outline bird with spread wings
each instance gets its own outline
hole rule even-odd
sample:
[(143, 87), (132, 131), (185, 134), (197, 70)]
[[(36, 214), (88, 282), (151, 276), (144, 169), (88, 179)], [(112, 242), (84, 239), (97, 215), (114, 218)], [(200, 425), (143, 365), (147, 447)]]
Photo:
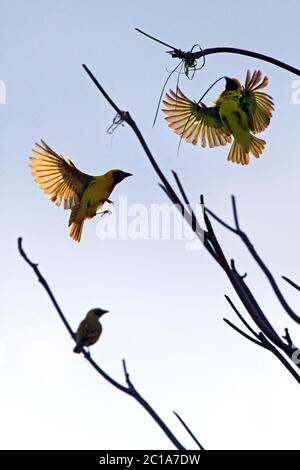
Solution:
[[(71, 213), (69, 221), (70, 233), (71, 238), (78, 242), (80, 242), (84, 221), (91, 218), (100, 213), (96, 211), (102, 207), (105, 202), (112, 203), (109, 198), (115, 186), (125, 178), (133, 175), (118, 169), (113, 169), (100, 176), (92, 176), (79, 171), (71, 160), (66, 160), (63, 156), (58, 154), (54, 151), (42, 140), (41, 144), (35, 144), (37, 148), (32, 150), (34, 157), (31, 157), (31, 171), (34, 179), (39, 187), (49, 196), (50, 200), (59, 206), (63, 201), (64, 205), (64, 209), (70, 209)], [(102, 215), (110, 211), (102, 211)]]
[(193, 102), (183, 94), (178, 87), (176, 93), (171, 90), (163, 102), (165, 106), (163, 112), (170, 128), (189, 143), (196, 145), (199, 139), (203, 148), (207, 145), (211, 147), (224, 146), (232, 141), (232, 135), (234, 140), (228, 155), (228, 160), (246, 166), (250, 160), (249, 152), (258, 159), (264, 149), (266, 142), (253, 135), (261, 132), (268, 127), (274, 109), (273, 100), (269, 95), (260, 91), (268, 85), (268, 77), (262, 78), (261, 71), (254, 71), (252, 75), (248, 69), (244, 86), (235, 78), (224, 77), (226, 82), (226, 88), (212, 106), (208, 107), (201, 103)]

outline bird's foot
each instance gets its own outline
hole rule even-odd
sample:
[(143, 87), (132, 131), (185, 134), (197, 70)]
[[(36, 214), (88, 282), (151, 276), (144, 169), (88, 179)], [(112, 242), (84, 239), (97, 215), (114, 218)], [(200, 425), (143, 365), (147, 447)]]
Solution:
[(106, 215), (111, 215), (112, 213), (112, 211), (108, 210), (104, 210), (104, 211), (97, 213), (102, 217)]
[(101, 204), (107, 203), (113, 205), (114, 205), (114, 202), (112, 200), (108, 199), (103, 199), (99, 202), (101, 202)]

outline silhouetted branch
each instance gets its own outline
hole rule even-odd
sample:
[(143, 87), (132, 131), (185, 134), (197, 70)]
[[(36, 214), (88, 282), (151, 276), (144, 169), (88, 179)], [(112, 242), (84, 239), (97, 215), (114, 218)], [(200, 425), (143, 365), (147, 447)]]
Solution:
[(293, 281), (286, 277), (287, 276), (282, 276), (282, 280), (283, 279), (297, 290), (300, 291), (300, 286)]
[(42, 285), (46, 291), (50, 298), (57, 312), (64, 324), (69, 333), (75, 342), (77, 343), (75, 334), (66, 319), (62, 311), (51, 290), (48, 284), (44, 278), (41, 274), (38, 268), (38, 264), (31, 261), (27, 256), (23, 249), (22, 244), (22, 238), (18, 238), (18, 249), (20, 254), (24, 259), (28, 265), (32, 268), (36, 275), (39, 281)]
[[(228, 296), (225, 296), (234, 311), (243, 323), (247, 328), (257, 339), (255, 339), (250, 336), (235, 325), (225, 318), (222, 319), (232, 328), (241, 335), (253, 343), (268, 350), (274, 354), (286, 368), (300, 385), (300, 376), (285, 358), (271, 342), (267, 338), (262, 332), (256, 333), (250, 326), (246, 321)], [(285, 330), (286, 334), (290, 340), (287, 328)], [(291, 348), (293, 346), (291, 342)], [(295, 348), (292, 349), (295, 350)]]
[(246, 284), (243, 277), (237, 272), (233, 260), (231, 262), (232, 270), (238, 282), (238, 287), (241, 292), (243, 292), (243, 295), (247, 300), (246, 304), (249, 306), (248, 312), (257, 325), (269, 339), (273, 342), (279, 347), (285, 347), (285, 344), (283, 344), (281, 339), (272, 326), (263, 312), (257, 301), (249, 288)]
[[(206, 231), (202, 229), (199, 223), (194, 227), (189, 213), (187, 218), (187, 213), (184, 209), (184, 204), (189, 201), (177, 174), (173, 173), (180, 192), (183, 199), (183, 203), (159, 167), (154, 157), (150, 151), (140, 131), (128, 112), (119, 112), (126, 123), (132, 128), (143, 148), (149, 160), (161, 181), (159, 185), (170, 199), (180, 211), (185, 219), (197, 235), (199, 239), (203, 240), (204, 246), (223, 270), (226, 274), (240, 299), (249, 314), (265, 336), (285, 353), (291, 360), (294, 351), (281, 339), (264, 314), (253, 294), (245, 282), (242, 276), (238, 274), (233, 263), (229, 265), (222, 248), (216, 236), (212, 225), (207, 213), (214, 216), (212, 212), (205, 208), (203, 196), (201, 196), (200, 201), (204, 209), (203, 214), (206, 227)], [(88, 69), (84, 64), (84, 68), (93, 79), (94, 82), (105, 98), (109, 97), (108, 103), (114, 103), (98, 82)], [(292, 374), (294, 377), (298, 376), (286, 360), (281, 360), (281, 356), (275, 347), (276, 355)], [(266, 276), (268, 271), (259, 258), (250, 242), (248, 248), (254, 250), (253, 255), (262, 268), (265, 268)], [(236, 232), (247, 241), (245, 234), (238, 229), (232, 228), (232, 231)], [(235, 220), (237, 227), (239, 227), (236, 209), (234, 205), (235, 215)], [(300, 364), (295, 365), (300, 368)]]
[(198, 59), (209, 55), (221, 53), (228, 53), (241, 55), (255, 58), (272, 64), (288, 71), (300, 77), (300, 71), (299, 69), (267, 55), (259, 53), (238, 48), (226, 47), (220, 47), (208, 48), (198, 51), (193, 52), (189, 51), (183, 51), (180, 49), (172, 46), (148, 34), (137, 28), (135, 28), (137, 31), (155, 41), (171, 49), (169, 52), (173, 58), (183, 60), (189, 59), (191, 57), (195, 59)]
[(242, 316), (231, 300), (228, 295), (225, 295), (225, 297), (228, 302), (236, 314), (249, 331), (258, 339), (259, 339), (259, 335), (254, 331), (252, 327), (250, 327), (250, 326)]
[[(277, 349), (271, 342), (269, 342), (267, 338), (261, 333), (260, 334), (260, 338), (264, 346), (274, 354), (286, 368), (294, 377), (299, 384), (300, 382), (300, 377), (299, 375), (285, 358)], [(298, 364), (294, 364), (297, 365), (298, 367)]]
[(293, 343), (290, 335), (289, 332), (288, 328), (285, 328), (285, 335), (283, 337), (286, 341), (289, 346), (292, 347), (293, 347)]
[[(91, 357), (89, 352), (84, 349), (82, 351), (86, 359), (101, 376), (112, 385), (121, 391), (134, 398), (148, 413), (155, 421), (177, 449), (181, 450), (185, 450), (185, 448), (179, 441), (146, 400), (139, 394), (129, 378), (129, 374), (127, 370), (125, 360), (122, 360), (127, 387), (119, 383), (111, 377), (101, 368), (97, 364)], [(34, 271), (39, 281), (45, 289), (53, 304), (59, 316), (63, 322), (66, 328), (75, 342), (76, 344), (76, 336), (65, 317), (54, 296), (47, 282), (38, 268), (38, 264), (33, 263), (28, 257), (24, 251), (22, 245), (22, 238), (18, 238), (18, 248), (20, 254), (26, 262)]]
[(225, 318), (223, 318), (224, 322), (230, 326), (233, 329), (241, 335), (247, 339), (255, 344), (263, 347), (262, 343), (261, 342), (256, 340), (243, 331), (227, 319)]
[(181, 418), (179, 414), (174, 411), (173, 412), (178, 419), (181, 423), (183, 426), (187, 431), (194, 441), (196, 443), (200, 449), (201, 450), (205, 450), (204, 448), (193, 433), (192, 432), (182, 418)]
[[(237, 212), (236, 203), (234, 196), (232, 196), (232, 204), (235, 223), (235, 228), (226, 223), (219, 217), (214, 214), (211, 210), (207, 209), (206, 210), (215, 220), (227, 229), (239, 236), (256, 262), (267, 278), (274, 292), (280, 303), (289, 316), (295, 321), (300, 324), (300, 318), (290, 307), (278, 286), (272, 274), (269, 269), (258, 254), (246, 233), (241, 230), (239, 225)], [(285, 280), (295, 287), (296, 285), (283, 276)]]

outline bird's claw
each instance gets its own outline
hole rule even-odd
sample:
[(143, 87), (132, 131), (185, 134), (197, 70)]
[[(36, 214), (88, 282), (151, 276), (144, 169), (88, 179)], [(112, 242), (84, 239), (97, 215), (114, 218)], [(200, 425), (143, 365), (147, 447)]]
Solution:
[(106, 215), (111, 215), (112, 213), (113, 212), (109, 210), (105, 210), (101, 212), (98, 214), (102, 217)]
[(101, 204), (107, 203), (113, 205), (114, 205), (114, 202), (112, 200), (108, 199), (103, 199), (99, 202), (101, 202)]

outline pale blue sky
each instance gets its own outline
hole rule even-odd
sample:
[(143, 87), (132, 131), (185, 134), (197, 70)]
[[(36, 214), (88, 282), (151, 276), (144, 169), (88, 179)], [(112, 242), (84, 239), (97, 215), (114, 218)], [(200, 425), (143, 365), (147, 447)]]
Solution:
[[(161, 166), (168, 173), (172, 167), (178, 172), (193, 202), (203, 193), (209, 206), (231, 221), (230, 194), (237, 196), (241, 222), (295, 306), (299, 305), (298, 294), (279, 280), (283, 273), (299, 281), (299, 182), (300, 164), (298, 143), (300, 106), (292, 103), (292, 84), (296, 77), (269, 64), (241, 56), (219, 55), (207, 57), (206, 66), (192, 81), (182, 80), (181, 85), (186, 94), (197, 99), (217, 77), (227, 75), (244, 79), (247, 69), (260, 68), (270, 79), (268, 91), (274, 98), (276, 110), (270, 126), (263, 136), (268, 142), (262, 158), (243, 169), (226, 162), (228, 148), (208, 150), (183, 144), (177, 157), (178, 139), (167, 127), (160, 112), (156, 127), (152, 130), (152, 120), (166, 70), (174, 65), (163, 47), (136, 33), (133, 28), (138, 27), (184, 50), (199, 42), (202, 47), (234, 46), (269, 54), (299, 67), (299, 2), (290, 0), (283, 3), (256, 0), (246, 9), (241, 2), (166, 1), (162, 2), (74, 0), (15, 1), (0, 0), (0, 79), (5, 81), (7, 90), (6, 105), (0, 105), (1, 132), (2, 216), (1, 245), (3, 249), (1, 285), (0, 363), (2, 380), (0, 407), (1, 421), (0, 440), (2, 448), (136, 449), (173, 448), (163, 433), (137, 404), (104, 382), (83, 360), (72, 353), (73, 345), (36, 278), (17, 253), (16, 238), (23, 235), (25, 250), (38, 263), (74, 329), (89, 308), (99, 305), (112, 311), (103, 320), (104, 332), (100, 342), (92, 350), (93, 357), (115, 378), (122, 380), (121, 358), (126, 357), (133, 381), (187, 447), (194, 446), (171, 412), (173, 408), (183, 416), (206, 447), (211, 449), (298, 448), (299, 386), (274, 357), (242, 339), (222, 322), (223, 315), (238, 323), (223, 296), (226, 292), (240, 306), (225, 276), (205, 251), (187, 252), (182, 241), (121, 240), (104, 242), (96, 237), (96, 220), (87, 223), (79, 247), (67, 236), (67, 212), (50, 203), (34, 183), (28, 168), (28, 157), (34, 142), (42, 138), (60, 153), (72, 158), (82, 171), (98, 175), (115, 166), (135, 174), (116, 189), (114, 213), (118, 212), (118, 196), (127, 195), (129, 203), (164, 203), (167, 199), (157, 185), (158, 180), (131, 130), (126, 127), (118, 129), (112, 141), (106, 132), (115, 114), (82, 69), (81, 64), (86, 63), (120, 106), (132, 113)], [(236, 238), (218, 228), (228, 257), (235, 256), (239, 269), (248, 271), (248, 281), (269, 318), (283, 335), (285, 326), (289, 326), (296, 344), (300, 344), (299, 328), (282, 311), (265, 280)], [(207, 103), (214, 99), (221, 88), (221, 84), (207, 95)]]

